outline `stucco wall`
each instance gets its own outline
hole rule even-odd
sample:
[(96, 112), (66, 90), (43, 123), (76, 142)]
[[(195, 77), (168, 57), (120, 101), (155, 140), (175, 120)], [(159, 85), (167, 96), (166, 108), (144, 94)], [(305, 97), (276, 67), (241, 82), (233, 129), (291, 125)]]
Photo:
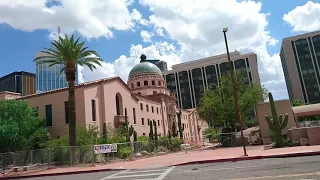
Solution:
[[(269, 102), (265, 102), (265, 103), (258, 104), (256, 107), (257, 112), (257, 116), (260, 128), (261, 137), (262, 139), (264, 144), (270, 144), (271, 142), (270, 136), (269, 133), (269, 127), (265, 119), (265, 115), (271, 115), (270, 105)], [(287, 127), (283, 130), (285, 131), (290, 128), (296, 126), (294, 119), (293, 110), (292, 112), (291, 104), (289, 100), (282, 100), (278, 101), (275, 101), (275, 104), (278, 115), (281, 114), (284, 116), (287, 112), (289, 116), (288, 123)]]

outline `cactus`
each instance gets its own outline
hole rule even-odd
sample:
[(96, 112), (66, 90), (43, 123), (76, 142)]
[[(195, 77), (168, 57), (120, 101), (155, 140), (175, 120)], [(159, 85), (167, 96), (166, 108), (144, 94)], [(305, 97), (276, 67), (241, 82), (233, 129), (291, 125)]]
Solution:
[(107, 129), (106, 122), (104, 122), (103, 125), (103, 138), (107, 139)]
[(125, 107), (125, 123), (124, 125), (126, 133), (126, 141), (129, 142), (130, 142), (130, 137), (133, 135), (134, 129), (132, 125), (129, 127), (129, 125), (127, 113), (127, 109)]
[(150, 126), (149, 140), (149, 144), (150, 152), (153, 152), (154, 150), (153, 142), (154, 138), (153, 127), (153, 123), (150, 119), (149, 128)]
[(177, 129), (175, 121), (171, 122), (173, 123), (172, 126), (172, 135), (173, 137), (177, 137), (178, 135)]
[(154, 137), (156, 149), (158, 146), (158, 137), (157, 128), (157, 124), (155, 120), (153, 120), (154, 130)]
[(172, 138), (170, 130), (168, 130), (168, 142), (169, 140), (168, 144), (168, 148), (172, 151), (172, 142), (171, 138)]
[(177, 112), (178, 121), (178, 125), (179, 131), (178, 130), (180, 138), (183, 139), (183, 135), (184, 127), (183, 128), (181, 118), (182, 114), (181, 109), (178, 114)]
[(137, 142), (138, 144), (137, 139), (137, 132), (135, 131), (133, 132), (134, 146), (134, 152), (137, 152), (138, 151), (138, 147), (137, 149), (138, 145)]
[(152, 142), (154, 138), (153, 128), (153, 124), (151, 120), (149, 123), (150, 130), (149, 137), (149, 138)]
[(282, 135), (282, 130), (287, 126), (288, 122), (288, 113), (286, 113), (284, 120), (281, 113), (278, 118), (272, 94), (269, 91), (268, 95), (269, 97), (270, 109), (271, 107), (272, 118), (271, 118), (267, 115), (265, 115), (265, 118), (269, 126), (270, 130), (272, 133), (274, 137), (273, 138), (275, 139), (276, 147), (283, 147), (284, 145), (284, 139)]

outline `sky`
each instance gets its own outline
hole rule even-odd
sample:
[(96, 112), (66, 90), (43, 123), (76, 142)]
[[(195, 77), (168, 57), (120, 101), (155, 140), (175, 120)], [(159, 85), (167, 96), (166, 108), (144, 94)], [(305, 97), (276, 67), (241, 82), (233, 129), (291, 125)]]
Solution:
[(279, 55), (281, 43), (283, 38), (320, 29), (320, 1), (292, 0), (265, 0), (257, 1), (225, 0), (13, 0), (0, 0), (0, 48), (1, 54), (0, 77), (15, 71), (35, 72), (35, 64), (33, 60), (37, 52), (50, 45), (50, 41), (56, 39), (58, 26), (60, 26), (62, 34), (74, 34), (87, 42), (85, 46), (97, 51), (99, 55), (104, 61), (101, 67), (92, 72), (87, 67), (79, 67), (79, 82), (85, 82), (119, 75), (126, 83), (128, 74), (132, 67), (139, 62), (139, 58), (142, 53), (146, 54), (148, 59), (159, 59), (167, 62), (169, 68), (175, 64), (215, 55), (226, 53), (223, 38), (222, 28), (229, 27), (227, 34), (230, 51), (238, 50), (242, 53), (255, 52), (258, 56), (258, 62), (260, 78), (262, 85), (272, 92), (275, 99), (287, 99), (288, 96)]

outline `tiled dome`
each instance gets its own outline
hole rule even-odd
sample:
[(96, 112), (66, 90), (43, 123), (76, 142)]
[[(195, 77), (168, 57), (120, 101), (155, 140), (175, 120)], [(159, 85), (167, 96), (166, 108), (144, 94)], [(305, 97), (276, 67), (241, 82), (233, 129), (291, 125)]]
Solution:
[(162, 76), (162, 72), (161, 71), (157, 66), (152, 63), (148, 62), (144, 59), (141, 59), (140, 63), (133, 67), (130, 72), (129, 75), (129, 79), (133, 76), (135, 75), (147, 73), (149, 74), (153, 74)]

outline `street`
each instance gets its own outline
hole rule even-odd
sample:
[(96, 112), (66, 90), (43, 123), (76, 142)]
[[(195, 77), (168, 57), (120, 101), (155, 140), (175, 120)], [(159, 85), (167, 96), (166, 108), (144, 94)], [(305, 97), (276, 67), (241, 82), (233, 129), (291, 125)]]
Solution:
[(269, 179), (294, 180), (320, 180), (320, 156), (310, 156), (306, 157), (286, 158), (257, 160), (221, 163), (207, 164), (191, 165), (172, 167), (168, 167), (148, 169), (128, 170), (121, 171), (105, 172), (82, 174), (46, 177), (30, 178), (25, 180), (61, 180), (65, 179), (72, 180), (106, 180), (110, 179), (119, 180), (135, 180), (139, 179), (152, 180), (213, 180), (223, 179), (244, 180), (256, 179), (263, 180)]

